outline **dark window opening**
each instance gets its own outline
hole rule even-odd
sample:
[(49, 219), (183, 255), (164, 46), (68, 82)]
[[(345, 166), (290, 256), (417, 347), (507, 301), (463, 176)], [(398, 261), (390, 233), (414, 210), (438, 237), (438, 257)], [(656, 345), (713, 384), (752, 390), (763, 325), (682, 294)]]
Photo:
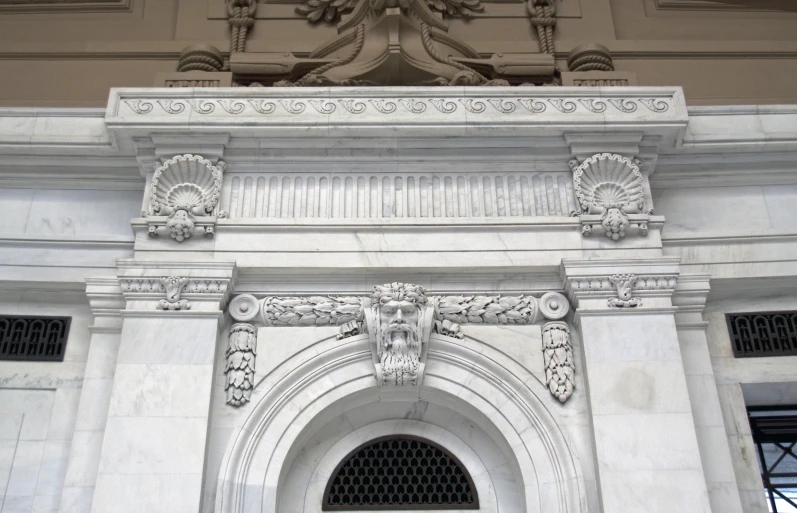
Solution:
[(760, 313), (726, 314), (733, 352), (735, 357), (751, 357), (797, 355), (797, 312), (766, 312)]
[(71, 317), (38, 317), (16, 316), (0, 316), (0, 360), (33, 361), (63, 361), (71, 321)]
[(459, 460), (439, 445), (421, 438), (405, 435), (393, 435), (372, 440), (354, 450), (344, 458), (332, 474), (325, 491), (322, 508), (326, 511), (388, 510), (413, 510), (478, 509), (478, 496), (471, 477)]
[(797, 405), (794, 406), (754, 407), (747, 408), (749, 418), (770, 513), (797, 513)]

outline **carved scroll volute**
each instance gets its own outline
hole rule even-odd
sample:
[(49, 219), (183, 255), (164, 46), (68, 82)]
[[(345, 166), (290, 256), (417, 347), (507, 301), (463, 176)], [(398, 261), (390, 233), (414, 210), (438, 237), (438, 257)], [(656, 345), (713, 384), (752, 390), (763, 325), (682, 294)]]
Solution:
[(575, 368), (573, 360), (573, 353), (570, 338), (570, 333), (568, 325), (562, 322), (549, 322), (542, 327), (542, 340), (546, 385), (553, 396), (563, 403), (571, 396), (575, 387)]

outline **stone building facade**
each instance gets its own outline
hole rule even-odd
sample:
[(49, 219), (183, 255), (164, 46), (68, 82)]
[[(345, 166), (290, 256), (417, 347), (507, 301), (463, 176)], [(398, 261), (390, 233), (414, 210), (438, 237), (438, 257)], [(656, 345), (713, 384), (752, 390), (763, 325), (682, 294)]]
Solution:
[(530, 0), (528, 4), (472, 1), (254, 3), (241, 0), (0, 2), (0, 100), (0, 328), (0, 513), (196, 513), (272, 513), (408, 509), (516, 513), (759, 513), (790, 510), (792, 465), (797, 397), (797, 213), (797, 109), (791, 83), (796, 15), (787, 2), (656, 0)]

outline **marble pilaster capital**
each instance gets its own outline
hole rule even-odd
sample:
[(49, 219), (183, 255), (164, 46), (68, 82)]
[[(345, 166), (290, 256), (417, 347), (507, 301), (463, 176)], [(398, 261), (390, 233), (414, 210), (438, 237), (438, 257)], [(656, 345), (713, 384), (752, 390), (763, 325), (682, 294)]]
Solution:
[(634, 311), (641, 313), (663, 310), (670, 311), (673, 304), (671, 299), (678, 281), (680, 258), (664, 258), (593, 260), (562, 260), (561, 271), (565, 292), (578, 313), (594, 312), (617, 313), (628, 313)]
[(225, 309), (234, 283), (236, 267), (234, 262), (176, 262), (121, 260), (117, 262), (118, 272), (118, 282), (126, 302), (126, 311), (144, 310), (149, 311), (160, 310), (178, 316), (189, 310), (193, 312), (217, 312)]
[(114, 277), (91, 277), (86, 279), (86, 294), (94, 319), (92, 325), (88, 328), (93, 332), (117, 332), (121, 330), (121, 311), (125, 309), (126, 303), (118, 279)]
[(679, 329), (694, 329), (705, 330), (709, 323), (703, 320), (703, 314), (710, 289), (710, 275), (706, 274), (702, 275), (681, 275), (678, 280), (675, 290), (672, 297), (672, 302), (677, 308), (675, 319), (676, 325)]

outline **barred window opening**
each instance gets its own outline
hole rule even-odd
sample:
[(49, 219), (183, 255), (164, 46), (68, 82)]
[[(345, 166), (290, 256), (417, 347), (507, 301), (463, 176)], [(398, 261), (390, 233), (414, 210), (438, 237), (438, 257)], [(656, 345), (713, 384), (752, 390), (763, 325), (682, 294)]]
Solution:
[(733, 352), (736, 358), (797, 355), (797, 312), (790, 312), (766, 312), (754, 313), (726, 314)]
[(326, 488), (322, 507), (324, 511), (389, 510), (441, 510), (478, 509), (478, 496), (471, 477), (459, 460), (442, 447), (428, 440), (407, 435), (393, 435), (374, 439), (360, 446), (344, 458), (332, 474)]
[(63, 361), (64, 357), (71, 319), (70, 317), (39, 317), (17, 316), (0, 316), (0, 360), (39, 361)]

